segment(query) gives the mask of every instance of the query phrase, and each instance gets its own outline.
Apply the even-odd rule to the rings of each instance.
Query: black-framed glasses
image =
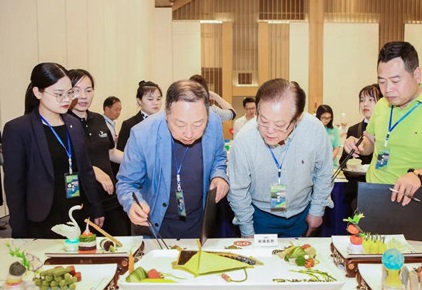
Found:
[[[278,125],[278,124],[267,121],[263,121],[259,116],[257,119],[257,123],[259,127],[265,128],[267,131],[272,125],[274,129],[274,130],[280,132],[285,133],[288,131],[294,120],[294,117],[288,124],[284,125]]]
[[[79,97],[80,93],[81,92],[77,89],[72,89],[66,92],[56,92],[52,93],[45,90],[43,92],[55,97],[58,102],[62,102],[66,99],[64,98],[70,98],[68,99],[73,100]]]

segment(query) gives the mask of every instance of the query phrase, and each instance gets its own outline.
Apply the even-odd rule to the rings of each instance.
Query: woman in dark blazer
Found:
[[[366,129],[366,127],[373,112],[375,106],[377,102],[382,96],[382,95],[377,84],[365,86],[359,93],[359,107],[360,111],[364,117],[362,121],[350,127],[347,132],[347,139],[349,136],[353,136],[359,139],[363,133]],[[372,158],[372,154],[366,156],[360,155],[358,158],[362,160],[362,164],[369,164]],[[340,160],[340,164],[343,162],[347,155],[347,152],[343,151]]]
[[[382,96],[382,95],[377,84],[366,86],[359,91],[359,107],[360,111],[364,117],[362,121],[350,127],[347,132],[347,139],[349,136],[353,136],[357,138],[361,137],[366,128],[375,106],[377,102]],[[349,206],[347,210],[347,216],[353,216],[355,209],[356,211],[357,183],[358,181],[362,182],[366,182],[365,175],[357,176],[359,175],[354,175],[345,171],[345,175],[348,180],[348,183],[345,190],[346,196],[346,202]],[[362,164],[370,164],[372,158],[372,154],[366,156],[360,155],[358,158],[362,160]],[[340,159],[340,164],[346,159],[347,153],[343,149],[342,155]]]
[[[137,102],[140,107],[140,111],[134,116],[124,121],[122,125],[121,129],[118,135],[117,145],[117,149],[123,151],[126,145],[128,139],[130,135],[131,128],[142,121],[150,115],[157,113],[161,109],[162,99],[162,91],[158,85],[150,81],[140,81],[138,87],[136,96]]]
[[[98,226],[102,226],[104,219],[100,200],[97,194],[93,169],[88,157],[84,141],[83,132],[80,122],[73,117],[66,114],[70,103],[77,95],[72,89],[71,81],[65,68],[55,63],[40,63],[33,69],[25,100],[25,115],[6,123],[3,133],[4,181],[7,205],[10,212],[10,222],[13,238],[64,238],[51,231],[51,227],[57,224],[66,224],[69,220],[68,211],[72,206],[83,203],[82,211],[75,211],[74,216],[80,227],[84,226],[83,220],[88,217],[92,218]]]

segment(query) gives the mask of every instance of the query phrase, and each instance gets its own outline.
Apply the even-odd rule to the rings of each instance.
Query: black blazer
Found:
[[[124,151],[124,149],[128,140],[130,135],[130,131],[132,127],[144,120],[141,110],[136,115],[126,120],[122,123],[121,129],[118,135],[117,149]]]
[[[3,133],[4,175],[4,184],[7,204],[10,214],[9,222],[12,229],[12,237],[16,238],[25,237],[27,232],[26,225],[27,220],[38,222],[45,220],[51,210],[54,194],[54,177],[53,166],[44,129],[37,108],[34,111],[6,123]],[[92,217],[96,218],[104,216],[101,202],[96,189],[96,181],[92,166],[89,159],[84,141],[84,133],[80,121],[64,113],[62,117],[70,136],[78,170],[80,185],[91,205]]]

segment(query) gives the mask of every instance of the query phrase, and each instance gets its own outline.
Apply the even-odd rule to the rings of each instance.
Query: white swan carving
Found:
[[[69,217],[71,221],[66,224],[59,224],[52,227],[51,230],[56,233],[65,237],[70,240],[74,240],[78,239],[81,233],[81,229],[76,221],[73,217],[73,211],[82,209],[83,205],[77,205],[72,207],[71,207],[68,212]]]

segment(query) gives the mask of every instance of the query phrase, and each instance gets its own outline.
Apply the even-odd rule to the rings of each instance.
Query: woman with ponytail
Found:
[[[66,114],[71,101],[78,96],[79,92],[72,89],[72,85],[66,69],[57,63],[40,63],[34,67],[31,76],[31,82],[28,87],[25,98],[25,115],[17,118],[6,123],[3,134],[4,177],[4,185],[7,203],[10,213],[10,222],[13,238],[63,238],[50,230],[55,224],[66,224],[69,220],[68,211],[72,206],[83,204],[83,210],[74,212],[74,216],[80,227],[84,227],[84,219],[90,217],[97,225],[102,226],[104,219],[100,200],[97,194],[93,169],[88,157],[83,136],[83,130],[79,121]]]
[[[162,91],[158,85],[150,81],[140,81],[138,87],[136,97],[137,102],[141,110],[134,116],[124,121],[122,125],[121,129],[118,135],[117,148],[118,149],[123,151],[126,145],[128,139],[130,135],[131,128],[142,121],[147,118],[151,115],[157,113],[161,109],[162,101]]]

